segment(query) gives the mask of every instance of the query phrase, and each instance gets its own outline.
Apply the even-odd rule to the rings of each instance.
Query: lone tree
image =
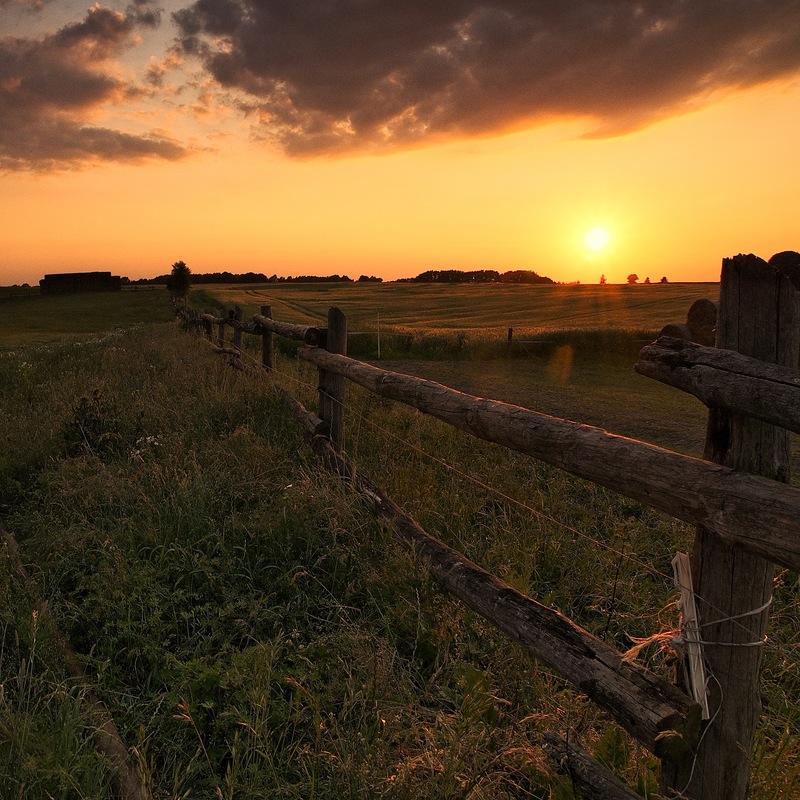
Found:
[[[166,287],[174,304],[180,299],[185,299],[189,291],[191,283],[191,272],[187,265],[182,261],[177,261],[172,266],[172,271],[167,280]]]
[[[637,274],[633,273],[632,273],[627,276],[627,280],[628,284],[633,284],[637,283],[639,279]]]

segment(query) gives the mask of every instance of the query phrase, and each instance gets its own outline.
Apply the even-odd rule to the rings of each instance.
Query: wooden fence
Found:
[[[262,337],[262,370],[268,374],[273,368],[273,337],[278,334],[304,343],[297,354],[319,371],[319,414],[309,411],[280,386],[285,402],[311,433],[312,445],[327,466],[346,478],[392,526],[397,537],[414,550],[449,591],[575,685],[662,761],[662,790],[666,796],[706,800],[745,798],[754,731],[760,711],[758,686],[761,655],[776,564],[800,571],[800,489],[788,486],[790,456],[788,430],[800,431],[800,372],[796,371],[800,338],[800,309],[797,292],[800,255],[768,263],[751,255],[723,260],[716,348],[674,337],[692,335],[689,325],[667,326],[666,335],[643,349],[635,370],[695,395],[710,408],[704,461],[590,427],[498,401],[470,396],[437,383],[386,370],[346,357],[347,327],[343,313],[332,307],[326,329],[275,321],[267,305],[247,323],[238,309],[225,316],[178,310],[224,352],[239,356],[244,332]],[[522,594],[427,533],[343,456],[347,380],[377,395],[408,405],[475,436],[529,455],[697,526],[692,563],[693,588],[685,585],[684,611],[695,604],[702,622],[702,641],[696,619],[687,618],[683,633],[696,657],[683,663],[681,686],[675,686],[622,655],[559,613]],[[577,746],[551,734],[547,737],[552,753],[567,764],[580,789],[590,798],[635,798],[634,792]],[[225,327],[233,328],[231,347],[225,344]],[[709,305],[704,308],[707,338]],[[699,677],[704,667],[711,679]]]

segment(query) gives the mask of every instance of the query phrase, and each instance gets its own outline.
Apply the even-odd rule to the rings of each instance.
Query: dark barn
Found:
[[[82,273],[69,273],[47,274],[39,283],[41,292],[45,294],[96,291],[119,291],[121,287],[121,278],[113,275],[109,272],[86,272]]]

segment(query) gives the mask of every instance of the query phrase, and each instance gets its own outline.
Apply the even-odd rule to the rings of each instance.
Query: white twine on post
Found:
[[[747,617],[759,615],[769,608],[773,600],[771,595],[768,600],[762,605],[753,610],[703,623],[698,626],[700,628],[739,620]],[[761,639],[755,641],[745,642],[729,642],[702,640],[698,640],[701,644],[710,645],[716,645],[732,647],[755,647],[762,646],[767,642],[768,638],[765,634]]]
[[[682,632],[688,656],[688,681],[692,698],[700,705],[702,719],[707,721],[710,717],[707,690],[707,680],[702,651],[702,642],[699,636],[699,622],[692,583],[691,566],[688,554],[678,552],[672,560],[675,584],[680,592],[679,608],[683,617]]]

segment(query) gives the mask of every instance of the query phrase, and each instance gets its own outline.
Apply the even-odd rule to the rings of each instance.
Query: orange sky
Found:
[[[533,269],[558,281],[623,282],[630,271],[654,280],[718,280],[721,257],[752,251],[766,259],[779,250],[800,249],[796,193],[800,177],[796,140],[800,115],[800,19],[791,2],[773,4],[783,15],[755,30],[760,3],[740,3],[746,17],[713,35],[731,38],[715,57],[684,65],[704,43],[696,20],[682,20],[684,4],[659,3],[659,21],[638,10],[617,21],[550,16],[509,20],[518,4],[453,2],[436,12],[409,2],[405,16],[384,20],[378,11],[354,18],[347,2],[305,4],[308,15],[327,13],[324,41],[296,19],[279,18],[271,0],[214,0],[164,3],[160,17],[149,0],[86,9],[79,4],[0,0],[0,91],[0,284],[35,283],[47,272],[105,269],[134,278],[161,274],[180,258],[195,272],[224,270],[284,275],[337,273],[407,278],[428,269]],[[576,38],[576,25],[588,44],[570,56],[540,43]],[[671,37],[663,49],[681,59],[680,69],[651,55],[655,37]],[[598,226],[608,231],[608,245],[596,252],[586,244],[586,233]],[[617,66],[604,74],[611,53]]]

